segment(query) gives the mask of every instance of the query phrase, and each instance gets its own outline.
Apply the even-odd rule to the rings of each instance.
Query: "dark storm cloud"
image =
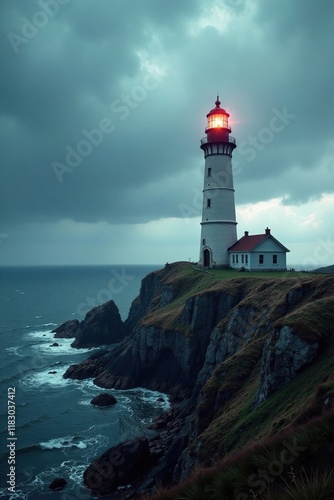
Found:
[[[284,195],[292,202],[300,203],[334,190],[326,173],[332,168],[333,138],[333,67],[332,63],[334,3],[330,0],[315,1],[263,0],[234,2],[131,0],[119,2],[110,0],[50,2],[60,8],[33,36],[20,44],[9,33],[21,35],[27,21],[33,22],[47,0],[25,2],[17,0],[1,2],[1,109],[0,128],[3,141],[0,190],[2,228],[18,222],[54,222],[64,219],[85,222],[133,223],[182,216],[180,205],[190,207],[190,215],[199,215],[198,204],[194,202],[194,195],[201,187],[199,172],[203,164],[199,141],[204,134],[205,116],[213,105],[218,86],[223,105],[231,114],[231,124],[239,146],[235,154],[235,179],[238,203],[247,203]],[[212,22],[202,23],[214,5],[225,10],[221,27],[213,15]],[[317,182],[308,175],[301,180],[303,172],[313,172]],[[298,167],[298,177],[288,174]]]
[[[139,52],[159,52],[159,40],[153,39],[162,35],[172,45],[182,41],[182,25],[196,14],[196,3],[188,1],[163,4],[153,1],[131,2],[81,2],[79,6],[73,2],[60,6],[58,13],[25,44],[20,43],[8,33],[28,34],[30,24],[39,19],[36,13],[41,11],[42,2],[7,2],[2,5],[2,33],[8,44],[2,44],[6,78],[1,81],[2,111],[1,128],[3,140],[3,165],[1,201],[4,207],[5,222],[11,220],[57,220],[63,218],[90,221],[102,220],[129,221],[148,220],[168,214],[167,201],[169,195],[161,190],[160,205],[153,195],[134,207],[132,191],[159,179],[163,179],[186,167],[187,153],[171,162],[166,150],[180,149],[183,140],[170,133],[174,117],[168,100],[172,99],[172,93],[162,102],[157,94],[160,86],[166,85],[163,77],[152,77],[148,69],[142,68]],[[110,132],[103,134],[103,141],[97,138],[91,152],[82,148],[79,161],[73,152],[66,163],[67,152],[78,151],[78,145],[108,120]],[[67,170],[57,176],[53,166],[57,162],[66,166]],[[176,28],[180,33],[177,37],[172,33]]]

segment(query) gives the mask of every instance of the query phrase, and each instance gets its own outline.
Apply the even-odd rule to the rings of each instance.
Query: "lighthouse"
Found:
[[[231,129],[228,123],[229,114],[222,107],[218,95],[214,107],[207,115],[207,125],[205,131],[206,135],[201,141],[200,146],[204,153],[205,162],[201,230],[200,254],[199,265],[206,268],[215,268],[230,267],[228,249],[237,242],[236,220],[233,177],[232,170],[232,154],[236,146],[235,139],[230,135]]]

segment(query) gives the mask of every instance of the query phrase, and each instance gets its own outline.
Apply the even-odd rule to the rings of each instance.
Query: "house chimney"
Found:
[[[270,231],[272,230],[267,227],[265,230],[265,233],[267,236],[270,235]]]
[[[249,233],[249,231],[245,231],[244,234],[245,237],[248,237]]]

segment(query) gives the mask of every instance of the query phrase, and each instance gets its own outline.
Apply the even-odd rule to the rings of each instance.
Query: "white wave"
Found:
[[[78,405],[86,406],[90,406],[90,401],[88,400],[79,400],[78,403]]]
[[[73,339],[54,339],[53,337],[50,339],[48,338],[47,342],[36,344],[31,346],[33,350],[38,352],[44,355],[55,355],[72,353],[73,349],[70,344],[73,342]],[[59,345],[52,345],[57,344]]]
[[[41,330],[35,330],[28,333],[25,335],[29,338],[45,340],[46,337],[51,338],[53,338],[53,334],[52,334],[50,329],[45,329]],[[44,326],[46,325],[42,325],[40,326]]]
[[[47,450],[67,448],[71,448],[75,447],[81,449],[85,449],[87,448],[87,444],[85,442],[78,438],[74,436],[64,436],[66,437],[52,439],[46,442],[42,442],[38,444],[42,449]]]
[[[17,356],[19,357],[23,357],[24,355],[19,353],[19,349],[20,350],[22,346],[18,346],[14,347],[11,347],[5,348],[5,351],[9,353],[11,355]]]
[[[77,485],[81,485],[82,481],[83,474],[90,462],[88,461],[87,460],[87,464],[77,464],[79,463],[73,460],[68,460],[61,463],[60,467],[66,471],[66,475]]]
[[[126,390],[121,392],[131,392],[131,393],[135,392],[137,396],[139,396],[142,401],[152,404],[152,405],[160,407],[167,410],[170,406],[169,396],[166,394],[157,391],[153,391],[148,389],[143,388],[139,388],[131,389],[127,391]]]
[[[73,342],[74,338],[55,338],[53,333],[49,330],[37,330],[30,332],[26,334],[29,338],[37,342],[31,346],[34,351],[44,355],[50,355],[52,356],[62,354],[78,354],[90,352],[97,348],[83,348],[79,350],[71,347],[71,343]],[[45,324],[40,326],[46,326]],[[53,344],[59,344],[54,346]]]
[[[101,392],[101,388],[95,385],[91,379],[80,380],[68,378],[63,378],[63,375],[71,365],[69,363],[63,364],[59,363],[55,363],[37,372],[32,373],[21,379],[19,383],[24,389],[36,391],[36,387],[43,390],[58,389],[61,387],[76,386],[86,397],[91,399],[96,394]],[[57,373],[50,373],[55,372]]]
[[[30,375],[26,376],[20,380],[20,386],[28,390],[36,391],[36,387],[46,389],[64,387],[69,385],[72,381],[71,379],[67,379],[63,378],[63,374],[70,365],[61,365],[60,367],[56,367],[52,366],[47,368],[42,371],[33,373]],[[51,372],[57,372],[55,373],[49,373]]]
[[[8,493],[8,489],[6,488],[1,488],[0,491],[0,498],[4,498],[8,500],[8,499],[13,500],[28,500],[29,496],[29,493],[25,492],[21,491],[23,490],[17,489],[16,488],[15,493],[11,493],[9,497]]]

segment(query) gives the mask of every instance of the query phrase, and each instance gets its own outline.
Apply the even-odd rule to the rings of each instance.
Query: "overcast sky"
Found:
[[[334,114],[333,110],[334,76],[334,0],[0,0],[1,43],[0,119],[1,141],[0,224],[0,264],[157,264],[179,260],[197,260],[199,255],[201,207],[204,161],[199,145],[206,126],[206,115],[213,106],[218,90],[223,107],[230,113],[230,125],[238,146],[233,155],[235,192],[239,238],[246,229],[252,234],[262,233],[268,225],[274,236],[290,249],[287,263],[320,266],[334,263],[333,215],[334,211]]]

